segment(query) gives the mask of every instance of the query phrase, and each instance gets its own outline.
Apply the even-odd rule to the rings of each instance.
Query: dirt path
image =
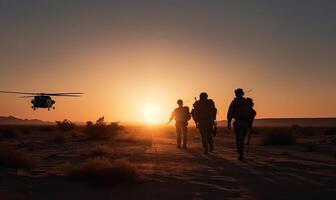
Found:
[[[191,144],[187,150],[180,150],[175,148],[174,142],[174,138],[167,139],[159,138],[155,140],[156,158],[155,174],[158,180],[165,180],[172,185],[176,193],[180,193],[181,198],[185,195],[190,198],[211,199],[293,199],[299,198],[310,199],[327,198],[336,195],[336,163],[329,158],[319,157],[306,153],[291,151],[283,156],[281,153],[282,148],[275,149],[268,147],[254,147],[247,158],[242,162],[236,160],[235,147],[232,140],[227,142],[223,139],[217,139],[215,152],[208,155],[203,155],[199,144],[195,139]],[[173,186],[175,184],[180,184],[180,190]]]

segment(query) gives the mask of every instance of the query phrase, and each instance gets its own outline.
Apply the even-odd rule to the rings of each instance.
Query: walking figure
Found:
[[[202,145],[204,149],[204,154],[207,154],[210,150],[210,152],[214,151],[214,144],[213,137],[216,120],[217,109],[216,109],[214,101],[212,99],[208,99],[208,94],[204,92],[200,94],[200,99],[193,104],[192,116],[196,124],[196,125],[200,132],[202,141]]]
[[[256,115],[256,113],[254,109],[253,108],[253,100],[250,98],[244,98],[244,93],[243,89],[239,88],[235,90],[235,96],[236,96],[233,101],[232,101],[228,110],[227,116],[228,128],[231,129],[231,123],[233,118],[234,120],[234,131],[236,139],[236,143],[238,158],[238,160],[242,160],[244,157],[244,143],[245,137],[249,130],[251,130],[253,121]]]
[[[182,146],[185,150],[187,147],[187,133],[188,129],[187,128],[188,122],[191,118],[191,115],[189,111],[189,107],[185,106],[183,106],[183,102],[180,98],[177,102],[178,106],[172,113],[169,121],[167,124],[171,122],[174,118],[175,119],[175,123],[177,138],[177,148],[181,148],[181,141],[183,137],[183,144]]]

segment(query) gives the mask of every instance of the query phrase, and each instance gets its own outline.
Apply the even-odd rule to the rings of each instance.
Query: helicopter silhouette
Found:
[[[28,95],[26,96],[20,96],[20,98],[33,98],[31,101],[33,111],[39,108],[44,108],[50,110],[51,108],[54,109],[56,108],[53,106],[55,103],[55,101],[50,97],[53,96],[72,97],[80,97],[83,93],[78,92],[64,93],[38,93],[22,92],[2,91],[0,91],[0,93],[15,94]]]

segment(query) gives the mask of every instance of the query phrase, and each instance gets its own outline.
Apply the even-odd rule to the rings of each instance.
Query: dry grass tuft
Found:
[[[261,144],[264,145],[292,145],[296,143],[296,138],[294,134],[290,131],[289,130],[273,129],[275,130],[271,130],[271,132],[265,133],[264,134],[261,139]]]
[[[116,122],[108,124],[107,125],[104,121],[104,117],[103,117],[99,119],[98,119],[96,123],[94,124],[91,122],[87,122],[87,124],[83,131],[87,138],[87,139],[96,140],[103,140],[108,139],[117,135],[118,135],[121,130],[123,130],[125,129]]]
[[[94,148],[91,149],[91,156],[96,156],[100,157],[105,156],[109,156],[112,152],[112,148],[107,145],[103,144],[102,145],[98,145]]]
[[[84,164],[82,166],[76,167],[69,164],[65,168],[65,174],[69,179],[74,180],[83,181],[91,184],[98,185],[108,186],[128,182],[136,182],[139,178],[137,170],[131,163],[125,160],[117,160],[112,162],[108,159],[103,157],[98,157],[100,158],[95,158],[88,161]]]
[[[58,130],[66,132],[68,131],[72,131],[76,129],[76,127],[75,123],[74,123],[69,120],[65,119],[62,121],[56,121],[56,126]]]
[[[31,169],[35,168],[39,164],[39,160],[25,153],[20,151],[10,150],[0,150],[0,165],[12,168],[23,169]]]

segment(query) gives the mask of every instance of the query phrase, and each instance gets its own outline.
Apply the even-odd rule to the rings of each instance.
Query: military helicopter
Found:
[[[38,93],[20,92],[4,91],[0,91],[0,93],[16,94],[25,95],[27,96],[20,96],[20,98],[33,98],[31,101],[33,111],[39,108],[45,108],[49,110],[52,108],[52,109],[56,109],[55,108],[53,105],[55,104],[55,101],[50,97],[53,96],[72,97],[80,97],[83,93],[76,92],[72,93]]]

